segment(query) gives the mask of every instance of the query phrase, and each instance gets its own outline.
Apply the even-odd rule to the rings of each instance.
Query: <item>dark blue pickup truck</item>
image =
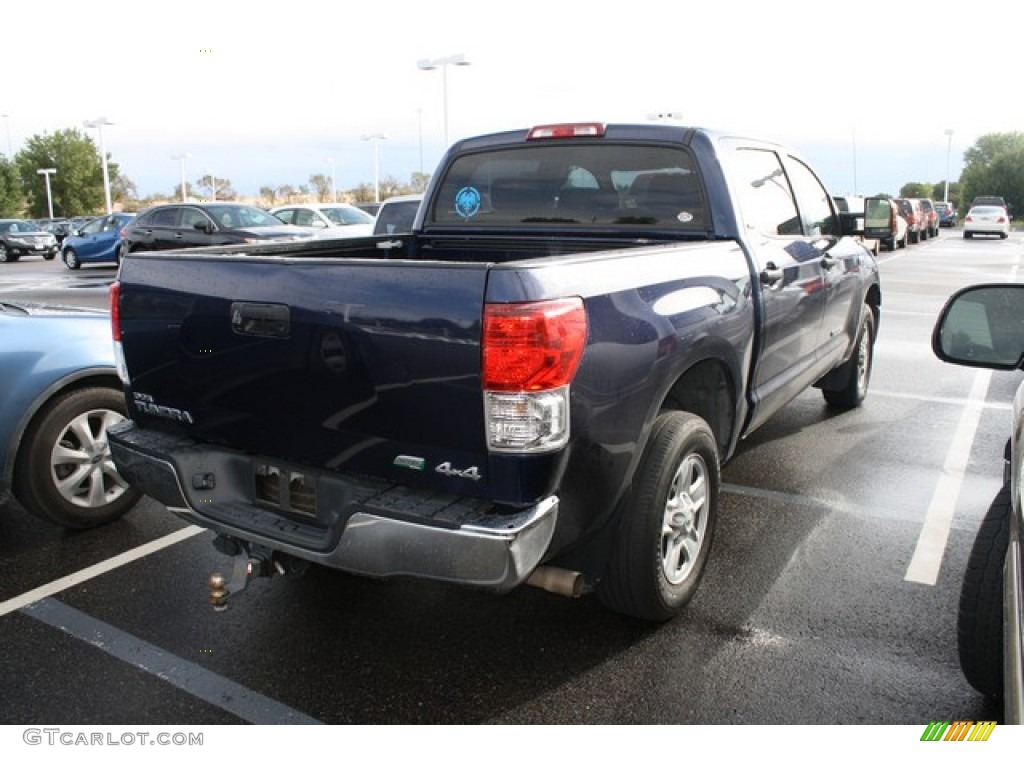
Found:
[[[114,329],[131,419],[110,434],[113,457],[125,478],[189,522],[215,530],[217,549],[236,558],[230,583],[213,582],[215,603],[243,587],[250,576],[301,571],[309,562],[374,577],[417,576],[502,592],[528,583],[571,596],[594,592],[612,610],[650,620],[668,620],[692,597],[709,555],[719,501],[720,467],[744,436],[808,387],[817,386],[834,408],[856,407],[866,396],[881,302],[877,264],[860,242],[887,201],[870,199],[861,218],[838,212],[822,182],[796,153],[775,144],[690,127],[586,124],[544,126],[463,140],[451,147],[431,180],[411,234],[133,254],[123,260],[112,294]]]

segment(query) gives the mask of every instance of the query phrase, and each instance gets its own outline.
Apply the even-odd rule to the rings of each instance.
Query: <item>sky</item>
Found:
[[[339,191],[389,176],[406,183],[414,172],[432,173],[449,139],[563,121],[646,122],[654,119],[735,131],[788,144],[810,160],[834,195],[896,193],[906,181],[938,182],[959,177],[965,151],[983,134],[1024,130],[1024,104],[1010,89],[1019,70],[1024,6],[1015,0],[993,0],[983,6],[945,0],[825,3],[820,0],[637,0],[596,2],[517,0],[508,3],[405,0],[351,2],[304,0],[273,4],[234,0],[177,0],[167,3],[53,0],[45,9],[17,0],[4,10],[5,37],[0,56],[0,152],[17,151],[29,136],[75,128],[100,140],[83,122],[105,117],[104,148],[142,195],[170,194],[180,182],[183,156],[186,179],[194,184],[205,174],[228,179],[240,195],[256,195],[261,185],[308,184],[311,174],[335,175]],[[461,53],[470,64],[423,71],[416,62],[446,58]]]

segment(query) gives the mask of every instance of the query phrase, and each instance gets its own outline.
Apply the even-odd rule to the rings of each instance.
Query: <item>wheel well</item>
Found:
[[[120,379],[114,372],[110,374],[95,374],[68,382],[59,388],[47,394],[46,398],[36,404],[29,419],[25,423],[23,428],[18,435],[18,445],[14,462],[11,466],[16,466],[21,459],[23,447],[23,439],[25,435],[39,419],[46,409],[48,405],[56,399],[74,391],[91,387],[107,387],[123,392],[123,385]]]
[[[721,456],[727,455],[736,427],[736,398],[734,381],[726,367],[716,360],[705,360],[688,369],[678,380],[667,395],[662,410],[680,410],[694,413],[706,421],[715,436]]]

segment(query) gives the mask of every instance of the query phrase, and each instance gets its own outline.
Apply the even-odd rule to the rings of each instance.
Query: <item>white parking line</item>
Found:
[[[185,528],[101,562],[0,603],[0,617],[21,609],[33,603],[53,595],[165,548],[187,539],[206,529],[196,526],[189,526]]]
[[[46,598],[28,607],[22,612],[91,645],[132,666],[234,715],[249,723],[260,725],[285,724],[322,724],[315,718],[221,676],[199,665],[169,653],[139,638],[51,598]]]
[[[975,375],[968,398],[946,457],[939,480],[935,487],[915,549],[904,578],[905,580],[932,586],[936,583],[959,495],[970,457],[970,452],[985,403],[985,397],[991,377],[991,370],[979,370]]]

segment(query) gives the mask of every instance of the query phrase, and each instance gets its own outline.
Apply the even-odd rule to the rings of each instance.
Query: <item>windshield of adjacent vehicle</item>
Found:
[[[374,217],[357,208],[351,207],[327,207],[320,210],[329,220],[335,224],[343,226],[357,224],[370,224],[374,223]]]
[[[39,227],[28,222],[22,221],[10,221],[8,222],[0,222],[0,232],[11,233],[32,233],[41,231]]]
[[[232,205],[220,205],[210,204],[203,208],[219,225],[229,228],[242,228],[271,226],[284,227],[283,222],[275,216],[256,207]]]
[[[534,146],[469,153],[456,159],[435,194],[432,210],[428,212],[427,224],[485,227],[529,224],[556,228],[605,226],[616,228],[643,227],[682,231],[706,230],[710,224],[702,185],[691,156],[684,148],[588,143],[553,142]]]

